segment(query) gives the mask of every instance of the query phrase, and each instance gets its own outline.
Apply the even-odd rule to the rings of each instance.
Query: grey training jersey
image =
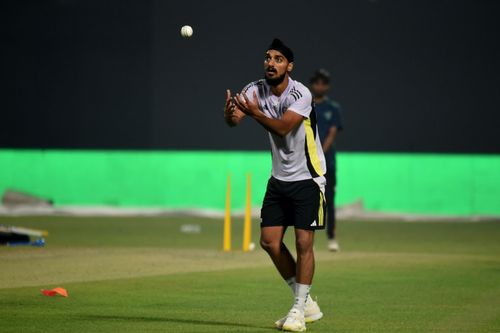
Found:
[[[290,132],[283,138],[269,132],[272,155],[272,176],[283,181],[298,181],[313,178],[322,188],[324,184],[324,174],[326,170],[325,159],[317,130],[316,117],[312,102],[312,97],[308,88],[301,83],[290,78],[285,91],[278,97],[272,94],[270,87],[263,78],[247,85],[241,92],[247,94],[249,99],[253,99],[253,92],[257,93],[260,108],[268,118],[281,119],[285,112],[296,112],[305,118],[298,127]]]

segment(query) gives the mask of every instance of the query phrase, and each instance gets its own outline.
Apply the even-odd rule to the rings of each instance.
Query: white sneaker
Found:
[[[312,323],[322,318],[323,314],[320,309],[316,301],[315,301],[311,298],[309,296],[306,302],[304,313],[304,318],[306,323]],[[286,316],[276,321],[275,324],[276,328],[281,329],[282,329],[285,322],[288,316]]]
[[[340,249],[338,242],[334,239],[332,239],[328,241],[328,250],[333,252],[337,252],[341,250]]]
[[[321,311],[319,306],[316,301],[315,301],[311,298],[309,296],[307,301],[306,301],[304,313],[305,321],[307,323],[311,323],[316,321],[322,318],[323,317],[323,313]]]
[[[306,330],[306,326],[305,322],[304,313],[298,310],[299,309],[292,308],[289,312],[284,323],[282,327],[282,330],[287,331],[297,332],[301,332]]]
[[[286,316],[282,318],[281,318],[275,322],[275,326],[276,328],[281,330],[287,318],[287,316]]]

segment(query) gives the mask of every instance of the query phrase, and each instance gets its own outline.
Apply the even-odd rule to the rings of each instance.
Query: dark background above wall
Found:
[[[316,68],[325,66],[333,75],[332,96],[343,105],[346,129],[339,138],[338,149],[346,151],[467,152],[478,153],[500,153],[500,93],[500,47],[498,41],[500,2],[483,0],[473,1],[399,1],[393,0],[351,1],[292,1],[284,2],[190,1],[176,2],[155,0],[143,1],[94,0],[24,1],[3,2],[2,77],[3,84],[0,129],[0,146],[15,148],[120,149],[269,149],[264,129],[247,120],[239,130],[226,128],[221,118],[225,89],[239,90],[248,82],[262,77],[263,52],[273,37],[278,36],[294,48],[296,55],[294,78],[305,83]],[[179,31],[184,23],[194,26],[194,37],[188,40],[180,38]]]

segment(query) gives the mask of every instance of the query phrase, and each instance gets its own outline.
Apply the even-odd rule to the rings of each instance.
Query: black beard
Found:
[[[286,73],[282,74],[284,75],[274,78],[269,78],[266,76],[264,77],[266,81],[267,84],[271,86],[275,87],[283,82],[286,76]]]

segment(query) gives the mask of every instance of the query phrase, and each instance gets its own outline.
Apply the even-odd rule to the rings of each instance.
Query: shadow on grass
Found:
[[[259,326],[255,325],[239,323],[235,323],[216,321],[208,320],[186,319],[175,318],[161,317],[137,316],[129,315],[131,316],[121,315],[102,315],[96,314],[94,315],[80,315],[77,317],[81,319],[96,320],[101,320],[105,321],[112,320],[120,321],[139,322],[166,322],[182,324],[197,325],[204,325],[232,327],[254,328],[270,330],[271,331],[275,331],[276,329],[272,327]]]

